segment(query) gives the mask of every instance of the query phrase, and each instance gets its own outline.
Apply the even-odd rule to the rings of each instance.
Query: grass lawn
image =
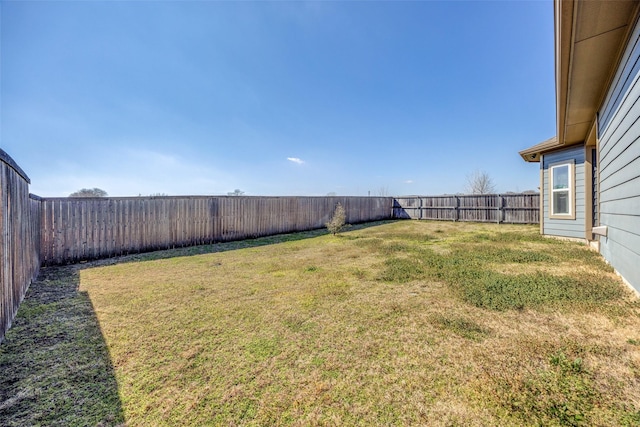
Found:
[[[155,253],[74,266],[45,268],[31,289],[0,349],[0,424],[5,425],[324,425],[422,425],[445,426],[578,425],[593,426],[640,425],[640,303],[596,253],[579,244],[539,237],[538,227],[416,221],[396,221],[357,226],[337,237],[319,231]]]

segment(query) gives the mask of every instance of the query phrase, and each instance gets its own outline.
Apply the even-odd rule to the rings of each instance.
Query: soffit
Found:
[[[563,4],[556,4],[556,39],[558,51],[556,57],[556,82],[559,96],[557,102],[559,144],[568,145],[584,141],[593,123],[597,111],[605,95],[606,89],[617,62],[631,23],[635,15],[639,2],[630,0],[610,1],[582,1],[576,2],[557,0]]]

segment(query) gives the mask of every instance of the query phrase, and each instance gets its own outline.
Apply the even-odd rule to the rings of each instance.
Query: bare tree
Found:
[[[389,196],[389,191],[388,187],[384,186],[380,186],[376,191],[376,195],[381,197],[385,197]]]
[[[99,188],[95,188],[91,189],[84,188],[70,194],[69,197],[106,197],[108,196],[107,192]]]
[[[492,179],[488,173],[480,170],[477,170],[467,176],[466,180],[467,180],[465,189],[467,193],[472,194],[490,194],[495,192],[495,185]]]
[[[239,190],[241,189],[236,189],[232,192],[228,192],[227,195],[232,196],[240,196],[244,194],[244,191]]]

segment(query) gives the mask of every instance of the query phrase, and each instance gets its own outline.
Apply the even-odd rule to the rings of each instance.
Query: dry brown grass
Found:
[[[535,227],[404,221],[353,230],[338,237],[319,235],[311,238],[202,254],[82,269],[79,287],[91,300],[111,357],[127,425],[431,425],[435,426],[584,425],[637,425],[640,421],[640,314],[637,300],[595,254],[574,243],[540,239]],[[557,288],[564,285],[572,297],[567,300]]]

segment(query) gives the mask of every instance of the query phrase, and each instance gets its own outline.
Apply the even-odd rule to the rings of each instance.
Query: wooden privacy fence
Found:
[[[4,338],[4,334],[8,330],[20,304],[30,284],[37,276],[40,264],[39,260],[40,226],[40,202],[29,197],[28,186],[30,182],[28,177],[6,153],[0,149],[0,263],[0,329],[0,342]]]
[[[40,259],[43,264],[60,264],[154,250],[234,240],[321,228],[331,217],[338,202],[344,206],[348,223],[357,223],[391,218],[392,197],[244,197],[224,196],[218,197],[193,196],[183,197],[89,198],[41,198],[41,244]]]
[[[491,195],[463,195],[441,196],[415,196],[399,197],[394,199],[393,210],[393,218],[429,219],[434,220],[467,221],[485,222],[530,224],[539,223],[540,219],[540,194],[493,194]]]
[[[36,277],[42,264],[60,264],[154,250],[227,241],[321,228],[331,217],[338,202],[344,206],[348,224],[394,218],[519,223],[539,223],[539,194],[527,194],[445,196],[377,197],[248,197],[212,196],[101,198],[41,198],[29,194],[29,178],[4,151],[0,150],[0,310],[0,342],[9,326],[30,284]]]

